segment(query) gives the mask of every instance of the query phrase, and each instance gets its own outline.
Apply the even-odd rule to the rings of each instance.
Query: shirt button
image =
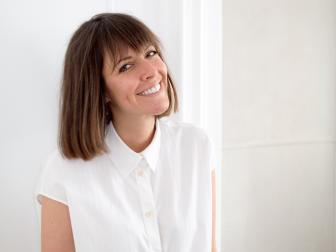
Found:
[[[140,177],[144,176],[144,171],[145,170],[141,169],[137,172],[138,176],[142,176]]]
[[[149,211],[145,213],[145,215],[148,219],[149,218],[153,216],[153,211]]]

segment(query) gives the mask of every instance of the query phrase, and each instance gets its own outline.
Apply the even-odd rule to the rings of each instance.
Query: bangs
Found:
[[[133,49],[137,53],[141,52],[146,47],[152,45],[158,52],[161,56],[161,44],[158,38],[146,27],[136,20],[112,20],[108,19],[100,25],[100,35],[98,40],[100,51],[104,59],[106,55],[110,58],[112,65],[113,71],[121,58],[120,54],[125,47]]]

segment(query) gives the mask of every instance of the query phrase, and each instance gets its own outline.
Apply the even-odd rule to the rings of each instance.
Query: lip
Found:
[[[138,93],[136,94],[139,95],[143,92],[149,89],[154,87],[155,85],[160,84],[160,91],[162,88],[162,84],[160,80],[159,82],[155,82],[155,83],[150,85]]]
[[[159,82],[160,86],[160,88],[158,92],[147,95],[142,95],[138,94],[139,96],[144,97],[150,97],[158,95],[162,92],[163,88],[162,84],[163,83]],[[154,87],[156,85],[155,83]]]

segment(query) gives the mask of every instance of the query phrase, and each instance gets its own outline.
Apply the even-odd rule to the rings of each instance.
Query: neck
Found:
[[[126,118],[125,117],[121,118],[117,118],[113,115],[113,125],[120,138],[134,151],[138,153],[144,150],[151,142],[154,136],[155,132],[155,116],[130,117]]]

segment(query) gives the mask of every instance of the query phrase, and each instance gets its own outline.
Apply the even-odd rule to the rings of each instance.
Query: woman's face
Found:
[[[169,101],[167,91],[168,82],[167,79],[167,68],[165,64],[157,53],[154,46],[149,46],[137,53],[130,48],[124,47],[121,52],[120,60],[116,65],[113,71],[112,63],[108,56],[104,58],[103,76],[107,92],[107,96],[111,101],[111,108],[113,116],[137,116],[148,115],[152,116],[161,114],[167,110],[169,105]]]

